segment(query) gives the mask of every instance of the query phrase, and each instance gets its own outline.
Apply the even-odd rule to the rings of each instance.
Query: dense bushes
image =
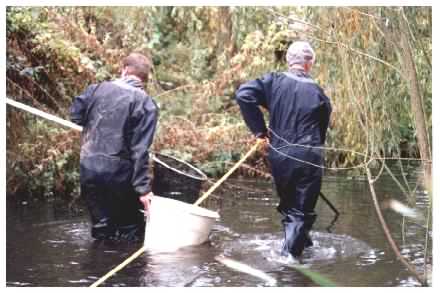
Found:
[[[7,92],[8,96],[67,119],[69,107],[73,96],[81,92],[88,83],[117,77],[120,58],[135,49],[153,57],[154,65],[153,77],[147,85],[148,92],[156,99],[161,109],[160,124],[153,148],[157,151],[172,153],[199,166],[212,177],[221,174],[230,167],[226,162],[237,160],[251,145],[251,137],[242,120],[233,98],[234,91],[240,83],[272,70],[285,70],[284,52],[289,42],[298,39],[308,39],[316,49],[317,59],[313,74],[332,99],[334,109],[328,143],[330,147],[350,149],[361,153],[379,153],[385,156],[419,156],[408,89],[398,54],[385,38],[379,22],[381,17],[392,23],[397,22],[391,8],[376,7],[356,9],[346,8],[250,7],[7,7]],[[79,134],[8,107],[7,126],[7,193],[27,192],[37,195],[63,194],[78,195],[78,181]],[[405,12],[413,37],[414,56],[423,96],[429,134],[431,127],[431,8],[406,8]],[[353,153],[340,151],[327,151],[327,166],[350,166],[361,162],[363,158]],[[251,159],[251,164],[261,170],[268,170],[265,161],[260,154]]]

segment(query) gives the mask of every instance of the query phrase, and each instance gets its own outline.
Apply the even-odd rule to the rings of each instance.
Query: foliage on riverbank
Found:
[[[408,31],[423,107],[427,134],[431,134],[431,55],[432,21],[430,7],[378,7],[344,8],[310,7],[11,7],[7,7],[7,93],[10,97],[67,119],[72,97],[78,94],[90,83],[117,77],[120,58],[132,51],[139,51],[150,55],[154,62],[153,77],[147,85],[148,93],[156,98],[161,110],[160,123],[153,149],[173,154],[198,166],[210,176],[219,176],[252,145],[252,137],[243,122],[233,98],[234,91],[241,82],[257,77],[268,71],[285,71],[284,54],[290,41],[300,39],[308,39],[316,50],[317,61],[312,74],[331,98],[333,103],[332,126],[328,135],[327,147],[349,150],[370,155],[419,157],[413,108],[410,101],[409,75],[397,39]],[[9,194],[26,193],[50,196],[54,194],[78,195],[79,134],[8,107],[7,120],[7,188]],[[327,151],[326,167],[349,167],[363,162],[364,156],[342,150]],[[260,152],[247,163],[253,168],[241,168],[242,174],[257,175],[268,170],[267,163]]]

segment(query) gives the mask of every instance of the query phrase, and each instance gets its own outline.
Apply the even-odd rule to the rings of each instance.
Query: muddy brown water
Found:
[[[214,259],[219,255],[224,255],[266,273],[277,281],[276,287],[296,286],[307,287],[317,285],[307,277],[278,261],[282,237],[280,219],[275,209],[278,201],[270,182],[259,180],[236,180],[230,180],[208,202],[209,207],[220,210],[221,219],[214,226],[209,242],[199,246],[185,248],[173,253],[146,253],[106,281],[102,286],[136,287],[141,286],[168,287],[253,287],[268,286],[265,280],[228,268]],[[10,287],[20,286],[89,286],[137,250],[140,245],[118,242],[96,242],[90,237],[88,217],[86,211],[71,213],[64,202],[54,201],[46,203],[8,200],[6,218],[6,285]],[[317,206],[318,219],[312,233],[314,247],[306,250],[302,266],[331,280],[340,286],[419,286],[417,282],[396,258],[386,241],[373,207],[368,185],[363,177],[325,176],[322,191],[341,213],[337,222],[329,228],[334,214],[321,199]],[[422,226],[407,219],[403,223],[402,216],[385,209],[385,217],[402,253],[422,273],[425,269],[425,245],[426,231]],[[376,184],[378,195],[381,200],[392,198],[406,201],[390,178],[385,177]],[[429,203],[428,195],[419,187],[416,192],[417,209],[426,213]],[[431,268],[432,256],[431,236],[428,232],[427,268]],[[410,185],[415,186],[418,169],[412,167]]]

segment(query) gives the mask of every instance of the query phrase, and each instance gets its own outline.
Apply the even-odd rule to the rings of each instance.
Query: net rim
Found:
[[[153,161],[154,161],[169,169],[173,170],[175,172],[190,178],[195,179],[201,181],[205,181],[209,178],[202,171],[188,163],[172,156],[159,153],[153,153],[152,156]],[[158,158],[158,156],[166,157],[181,163],[187,166],[193,170],[201,176],[199,177],[186,173],[175,168],[170,166]]]

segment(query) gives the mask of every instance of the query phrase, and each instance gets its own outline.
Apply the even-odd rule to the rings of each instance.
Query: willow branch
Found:
[[[365,169],[369,183],[370,190],[375,209],[383,230],[385,234],[387,240],[396,256],[401,262],[414,276],[423,286],[427,286],[427,280],[418,274],[414,267],[403,257],[397,245],[392,237],[391,233],[386,223],[380,208],[379,204],[374,187],[372,176],[369,168],[367,166]]]

